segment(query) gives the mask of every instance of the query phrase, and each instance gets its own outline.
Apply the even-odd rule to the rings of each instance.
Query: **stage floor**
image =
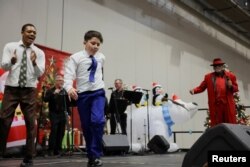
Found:
[[[181,167],[183,159],[186,153],[187,152],[175,152],[177,153],[158,154],[150,153],[146,153],[143,155],[130,155],[132,154],[120,155],[106,156],[102,157],[102,160],[104,164],[103,167]],[[86,167],[87,165],[87,160],[86,155],[82,155],[76,154],[78,155],[73,155],[69,156],[67,155],[59,157],[36,157],[34,160],[34,166],[41,167],[46,167],[50,166],[57,167]],[[22,160],[21,158],[6,158],[2,159],[1,157],[0,162],[0,167],[19,167],[19,165]]]

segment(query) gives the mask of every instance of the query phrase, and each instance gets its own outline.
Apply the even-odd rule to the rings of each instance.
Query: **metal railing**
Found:
[[[173,131],[173,139],[175,144],[176,142],[176,134],[181,133],[179,134],[187,133],[191,134],[196,133],[202,133],[205,131]]]
[[[176,143],[176,139],[177,139],[176,135],[179,134],[190,134],[197,133],[195,134],[200,133],[204,133],[204,131],[194,131],[188,130],[190,131],[173,131],[173,139],[174,143]],[[208,111],[208,108],[199,108],[198,111]],[[245,109],[250,108],[250,106],[244,106]]]

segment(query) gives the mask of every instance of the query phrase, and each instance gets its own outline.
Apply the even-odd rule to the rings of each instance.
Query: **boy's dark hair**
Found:
[[[98,38],[102,44],[103,42],[103,38],[101,33],[97,31],[91,30],[87,32],[86,32],[84,36],[84,41],[87,41],[94,37]]]
[[[21,32],[24,32],[26,28],[26,27],[31,26],[35,28],[36,28],[33,24],[29,23],[25,24],[22,26]]]

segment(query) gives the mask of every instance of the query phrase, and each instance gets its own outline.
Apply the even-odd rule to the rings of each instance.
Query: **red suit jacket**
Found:
[[[215,126],[216,125],[216,121],[215,106],[216,108],[215,99],[215,93],[216,87],[215,83],[216,77],[215,72],[211,72],[213,73],[206,74],[203,81],[201,83],[198,87],[194,88],[194,94],[200,93],[207,89],[208,98],[209,112],[210,112],[211,126]],[[223,78],[225,79],[225,83],[227,84],[229,78],[232,82],[232,87],[230,88],[229,89],[226,85],[226,93],[227,95],[226,99],[228,106],[229,112],[228,110],[228,115],[232,121],[232,122],[229,123],[236,123],[236,110],[235,103],[233,95],[236,92],[238,92],[238,85],[236,80],[236,76],[231,72],[229,72],[225,71]]]

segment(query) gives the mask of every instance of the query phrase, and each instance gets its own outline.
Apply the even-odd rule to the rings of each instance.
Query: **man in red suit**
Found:
[[[225,63],[219,58],[215,58],[212,65],[210,66],[213,66],[214,72],[209,73],[205,75],[204,79],[199,86],[189,91],[192,95],[195,94],[200,93],[206,90],[207,88],[208,97],[208,101],[211,123],[211,127],[221,123],[229,123],[236,124],[236,112],[235,103],[233,95],[236,92],[238,92],[238,86],[237,82],[236,77],[232,72],[226,71],[224,69],[224,65]]]

